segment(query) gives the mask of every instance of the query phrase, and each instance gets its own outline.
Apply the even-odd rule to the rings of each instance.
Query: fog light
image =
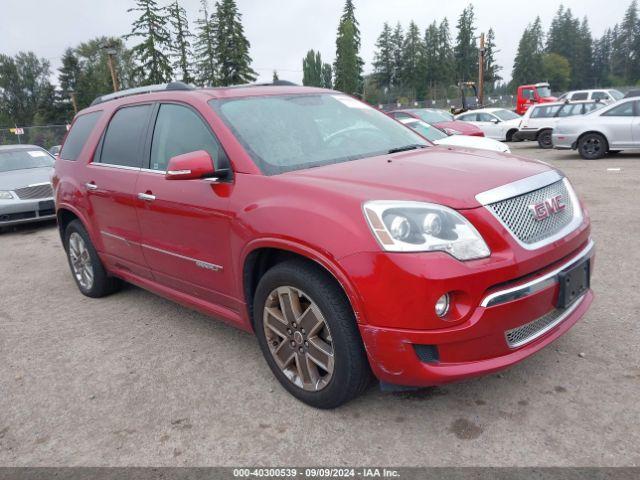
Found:
[[[449,296],[448,292],[440,297],[437,301],[435,305],[435,310],[436,314],[440,317],[444,317],[448,313],[450,304]]]

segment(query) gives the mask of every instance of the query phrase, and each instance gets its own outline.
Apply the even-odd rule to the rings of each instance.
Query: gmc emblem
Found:
[[[537,204],[533,204],[529,206],[536,221],[541,221],[549,217],[554,214],[558,213],[565,209],[566,206],[563,202],[562,195],[557,195],[547,199]]]

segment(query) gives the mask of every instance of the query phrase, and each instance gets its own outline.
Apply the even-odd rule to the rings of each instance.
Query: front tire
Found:
[[[121,284],[119,280],[108,275],[95,249],[85,228],[79,220],[74,220],[65,228],[64,244],[68,259],[70,268],[76,283],[81,293],[86,296],[94,298],[102,297],[110,294],[118,290]]]
[[[608,152],[608,143],[605,137],[598,133],[588,133],[579,139],[578,144],[578,152],[583,159],[590,160],[602,159]]]
[[[259,282],[254,299],[254,325],[260,347],[269,366],[281,385],[296,398],[313,407],[324,409],[336,408],[361,394],[371,382],[371,373],[352,309],[343,291],[331,276],[319,267],[301,260],[292,260],[278,264],[266,272]]]
[[[552,130],[543,130],[538,136],[537,140],[538,142],[539,147],[543,149],[550,149],[553,147],[552,138]]]

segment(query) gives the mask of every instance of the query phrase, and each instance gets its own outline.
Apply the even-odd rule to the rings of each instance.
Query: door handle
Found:
[[[94,183],[93,182],[89,182],[85,184],[85,186],[87,189],[88,190],[97,190],[98,186]]]
[[[138,193],[137,195],[138,199],[151,202],[152,200],[153,202],[156,198],[155,195],[144,193]]]

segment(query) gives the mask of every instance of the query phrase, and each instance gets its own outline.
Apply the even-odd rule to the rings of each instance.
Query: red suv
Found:
[[[192,89],[180,83],[103,96],[77,115],[55,165],[54,186],[59,227],[73,276],[82,294],[96,298],[115,292],[123,279],[255,334],[268,364],[282,385],[298,399],[319,408],[333,408],[355,397],[368,386],[372,372],[386,388],[433,386],[503,369],[535,353],[566,332],[585,313],[593,299],[589,284],[593,250],[587,213],[564,174],[545,164],[502,154],[437,147],[379,111],[339,92],[292,86],[253,86],[234,88]]]

